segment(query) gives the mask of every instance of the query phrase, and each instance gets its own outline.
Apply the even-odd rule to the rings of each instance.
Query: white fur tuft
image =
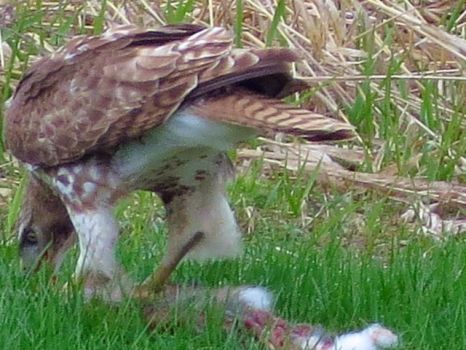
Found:
[[[238,292],[238,300],[244,305],[251,308],[269,311],[272,309],[273,303],[273,298],[272,294],[264,288],[260,287],[248,287]]]
[[[389,348],[398,345],[398,336],[388,329],[379,324],[372,324],[363,331],[372,339],[375,344],[381,348]]]
[[[386,328],[378,324],[374,324],[359,332],[344,334],[336,338],[335,350],[375,350],[394,347],[398,344],[398,337],[392,332]]]

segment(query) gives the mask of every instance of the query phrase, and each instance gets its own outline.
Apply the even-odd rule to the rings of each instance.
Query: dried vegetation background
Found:
[[[229,27],[234,32],[237,46],[286,46],[294,48],[303,56],[303,62],[295,67],[295,74],[313,85],[309,92],[294,97],[294,102],[303,104],[315,111],[349,121],[357,127],[358,135],[354,141],[346,145],[312,144],[275,135],[239,150],[236,155],[238,163],[244,170],[254,158],[264,161],[263,176],[273,177],[282,171],[315,173],[318,168],[317,183],[324,188],[340,191],[374,192],[404,204],[398,219],[420,222],[424,231],[439,237],[447,231],[455,234],[466,230],[465,212],[466,202],[466,1],[420,0],[413,1],[345,0],[278,0],[116,1],[0,1],[1,48],[0,53],[1,70],[0,87],[6,100],[25,69],[35,57],[52,51],[72,35],[98,33],[108,26],[124,23],[134,23],[147,27],[182,21]],[[0,164],[0,206],[4,207],[14,199],[12,194],[19,182],[17,166],[5,155]]]

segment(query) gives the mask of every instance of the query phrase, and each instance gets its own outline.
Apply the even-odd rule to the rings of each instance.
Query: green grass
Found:
[[[184,263],[173,278],[180,283],[197,282],[207,286],[254,284],[267,285],[277,296],[277,313],[291,320],[323,325],[334,332],[361,327],[371,322],[381,322],[402,334],[403,344],[399,349],[462,349],[466,341],[466,282],[464,241],[452,239],[440,243],[412,234],[412,229],[401,225],[394,228],[387,215],[396,209],[386,200],[377,205],[369,205],[350,194],[344,196],[336,194],[327,200],[318,191],[310,191],[310,200],[322,202],[326,213],[321,215],[309,208],[307,215],[317,218],[309,225],[303,225],[300,217],[293,214],[292,206],[287,206],[286,192],[302,193],[307,184],[276,183],[268,180],[258,181],[252,173],[240,178],[231,188],[232,200],[243,223],[246,209],[254,204],[256,214],[255,231],[245,236],[245,253],[240,259],[206,264]],[[70,280],[76,252],[69,257],[57,285],[50,284],[45,269],[27,280],[19,271],[15,245],[0,246],[1,299],[0,348],[9,349],[118,349],[137,348],[216,349],[261,348],[244,335],[222,333],[220,319],[213,317],[206,332],[198,333],[188,327],[178,327],[173,332],[149,331],[146,327],[137,303],[131,301],[115,308],[98,302],[84,304],[78,289],[69,294],[61,292],[62,283]],[[139,193],[117,210],[122,223],[123,235],[119,252],[122,261],[133,277],[141,281],[159,261],[165,245],[165,227],[161,219],[163,212],[159,204],[151,195]],[[365,217],[358,227],[351,227],[353,216],[359,213]],[[252,192],[244,191],[244,187],[254,177],[256,186]],[[266,199],[273,187],[278,196],[271,205]]]
[[[400,333],[403,341],[399,349],[453,350],[466,348],[466,248],[464,236],[435,241],[422,235],[419,224],[403,224],[399,216],[407,207],[383,194],[351,188],[345,193],[330,189],[324,193],[317,184],[316,174],[276,172],[268,179],[262,178],[262,164],[255,162],[230,188],[231,201],[245,235],[245,253],[237,260],[205,264],[183,263],[173,278],[180,283],[196,281],[207,286],[257,284],[266,286],[277,295],[277,313],[293,321],[320,324],[334,333],[364,326],[371,322],[380,322]],[[240,333],[223,333],[218,315],[212,309],[207,331],[199,333],[189,327],[179,327],[170,332],[147,330],[138,303],[129,301],[116,308],[99,302],[85,303],[78,288],[64,294],[61,286],[70,280],[76,258],[76,250],[69,256],[56,286],[49,283],[49,272],[44,269],[28,279],[20,273],[16,241],[9,238],[20,203],[20,191],[8,198],[8,207],[0,205],[0,323],[0,349],[261,349],[260,345]],[[391,79],[392,75],[403,74],[401,66],[408,61],[409,49],[402,55],[392,55],[388,61],[369,55],[360,65],[361,75],[379,74],[382,66],[388,77],[376,85],[368,79],[357,86],[353,101],[340,106],[357,128],[368,155],[359,170],[369,171],[395,165],[398,175],[424,177],[430,180],[465,181],[466,177],[455,169],[466,152],[464,96],[464,82],[446,82],[448,98],[453,99],[452,110],[438,108],[447,97],[441,94],[437,82],[428,80],[416,81],[419,97],[413,91],[411,82]],[[93,17],[93,27],[85,27],[81,17],[84,6],[70,12],[64,0],[52,11],[44,11],[42,1],[31,1],[29,6],[18,4],[16,21],[8,28],[2,29],[2,37],[12,48],[12,56],[0,78],[0,106],[10,96],[17,80],[30,64],[32,57],[40,54],[45,46],[58,47],[72,34],[99,33],[104,29],[106,15],[112,1],[104,1]],[[119,257],[131,275],[140,281],[152,271],[164,252],[166,229],[160,204],[150,193],[136,193],[116,208],[123,229]],[[161,9],[169,23],[191,20],[200,2],[186,1],[165,1]],[[286,43],[278,27],[280,22],[292,18],[285,1],[278,1],[268,29],[264,31],[264,44],[273,45]],[[4,153],[0,151],[0,188],[21,189],[21,174]],[[408,122],[403,118],[405,103],[414,96],[419,98],[418,119],[427,128],[406,132]],[[371,29],[361,20],[360,35],[355,45],[370,55],[379,52]],[[249,28],[244,24],[249,14],[232,10],[230,16],[237,46],[241,46]],[[442,21],[448,31],[453,32],[465,1],[459,1]],[[395,36],[399,28],[387,21],[383,45],[396,48]],[[312,99],[315,93],[331,87],[331,83],[317,86],[309,93],[303,95]],[[236,0],[236,7],[247,9],[248,0]],[[392,86],[396,87],[400,97],[393,96]],[[456,211],[464,216],[464,208]],[[420,156],[413,166],[412,159]]]

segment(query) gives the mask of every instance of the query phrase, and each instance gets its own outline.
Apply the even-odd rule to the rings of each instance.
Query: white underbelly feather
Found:
[[[150,131],[142,139],[129,142],[118,150],[115,154],[112,161],[112,167],[117,171],[124,182],[136,183],[153,177],[170,163],[176,160],[183,164],[178,171],[186,174],[189,178],[196,169],[202,168],[207,170],[215,165],[213,157],[234,147],[238,143],[256,135],[253,129],[212,121],[180,110],[170,118],[165,124]],[[196,164],[190,164],[192,160]]]

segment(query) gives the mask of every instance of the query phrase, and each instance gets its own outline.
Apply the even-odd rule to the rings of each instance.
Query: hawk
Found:
[[[168,231],[168,246],[158,268],[137,290],[141,295],[158,289],[185,255],[191,258],[206,259],[235,256],[240,249],[240,234],[226,195],[225,186],[234,170],[226,152],[237,144],[264,132],[281,132],[301,136],[310,141],[347,139],[353,136],[353,127],[346,123],[282,102],[280,98],[302,88],[302,84],[290,76],[290,64],[299,60],[299,55],[287,48],[233,49],[231,34],[223,28],[186,25],[166,25],[155,29],[143,29],[133,26],[116,27],[99,36],[75,37],[63,48],[33,64],[20,81],[6,111],[5,137],[8,150],[26,166],[29,177],[18,224],[21,256],[26,267],[43,258],[58,267],[66,251],[77,236],[80,250],[75,275],[83,280],[86,295],[106,295],[116,300],[133,291],[133,285],[117,262],[115,249],[120,229],[112,211],[118,200],[136,190],[153,191],[161,198],[166,208]]]

